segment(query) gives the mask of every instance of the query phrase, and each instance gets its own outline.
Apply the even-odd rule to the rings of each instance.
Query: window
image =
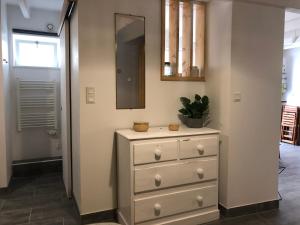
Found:
[[[58,53],[59,45],[59,38],[41,36],[31,35],[17,34],[13,34],[14,61],[14,66],[36,67],[59,68],[59,57]]]
[[[205,14],[206,4],[203,2],[195,0],[162,0],[162,35],[162,80],[204,80],[204,62],[205,30]]]

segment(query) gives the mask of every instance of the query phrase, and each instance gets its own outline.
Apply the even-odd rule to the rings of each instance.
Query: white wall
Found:
[[[134,120],[148,120],[152,126],[164,125],[177,120],[177,111],[180,106],[179,96],[191,96],[196,93],[206,93],[211,97],[212,126],[222,130],[221,141],[221,177],[220,200],[225,207],[229,208],[277,199],[277,177],[280,110],[280,94],[284,12],[283,8],[239,2],[214,1],[209,8],[208,33],[208,68],[207,83],[192,82],[160,82],[160,0],[125,0],[121,1],[88,0],[79,2],[71,24],[72,34],[72,67],[73,157],[74,194],[82,214],[112,209],[116,207],[115,159],[114,130],[118,128],[131,127]],[[114,12],[146,16],[146,110],[116,110],[114,34]],[[96,87],[96,104],[86,105],[85,100],[85,87]],[[234,103],[231,96],[235,92],[241,92],[242,101]]]
[[[16,78],[31,80],[44,80],[46,81],[57,80],[58,82],[57,86],[60,91],[60,69],[34,68],[15,67],[12,64],[10,68],[11,81],[12,99],[13,99],[11,107],[11,118],[10,122],[11,126],[11,134],[13,138],[12,147],[12,156],[13,160],[21,160],[39,158],[58,156],[61,156],[61,149],[59,135],[52,137],[47,134],[47,129],[43,128],[26,129],[21,132],[17,132],[16,99]],[[31,11],[31,15],[30,19],[26,19],[23,17],[19,7],[11,5],[8,5],[8,24],[9,30],[10,52],[10,61],[13,62],[12,28],[40,31],[47,31],[46,26],[47,23],[58,24],[60,17],[59,12],[33,9]],[[60,94],[58,91],[58,106],[60,106]],[[58,118],[60,118],[60,107],[58,107]]]
[[[72,178],[72,174],[71,167],[72,163],[71,154],[71,123],[70,118],[71,120],[70,113],[71,112],[70,105],[70,89],[71,91],[70,82],[70,54],[69,56],[70,48],[70,39],[69,28],[70,26],[69,21],[65,21],[60,34],[61,56],[61,70],[60,85],[61,113],[60,111],[61,117],[61,121],[63,121],[61,124],[61,145],[63,164],[63,178],[64,184],[66,188],[68,197],[72,197],[72,182],[71,184]]]
[[[4,1],[1,1],[0,5],[1,7],[1,23],[0,28],[1,32],[0,55],[1,55],[0,76],[0,85],[1,89],[0,96],[0,168],[0,187],[7,187],[11,176],[11,146],[10,123],[7,121],[10,121],[10,113],[9,111],[10,107],[11,97],[10,88],[9,63],[3,62],[3,59],[9,61],[8,54],[8,39],[7,16],[7,9]]]
[[[71,64],[71,108],[72,119],[71,123],[72,133],[72,166],[73,188],[73,194],[79,208],[80,212],[82,212],[81,197],[81,186],[82,184],[81,179],[82,173],[81,169],[80,134],[81,133],[80,128],[80,95],[81,91],[80,88],[79,65],[79,42],[78,38],[79,34],[78,28],[78,11],[76,7],[70,23],[70,39],[71,37],[70,44],[71,52],[70,56]]]
[[[215,33],[211,32],[215,39],[220,41],[219,53],[224,47],[227,54],[222,53],[209,63],[210,71],[208,77],[207,90],[213,97],[215,101],[222,101],[223,106],[216,107],[217,112],[213,106],[211,111],[215,113],[214,118],[215,122],[214,127],[222,129],[221,160],[221,175],[220,202],[224,207],[229,208],[269,201],[277,199],[277,176],[279,145],[279,134],[281,99],[281,76],[283,36],[284,32],[284,9],[265,5],[253,4],[242,2],[234,2],[232,6],[231,45],[231,53],[228,53],[228,45],[222,36],[217,37]],[[233,102],[233,96],[236,92],[241,93],[241,102]],[[211,30],[216,30],[224,24],[220,22],[212,25]],[[217,52],[211,43],[209,52]],[[225,68],[224,72],[216,73],[218,68]],[[225,19],[228,23],[230,19],[228,15]],[[223,16],[218,19],[223,21]],[[230,25],[225,24],[230,30]],[[218,87],[224,84],[223,88]]]
[[[281,79],[283,50],[282,50],[284,34],[284,9],[275,7],[243,3],[242,2],[233,4],[232,45],[232,80],[231,93],[241,92],[242,98],[241,102],[235,103],[231,101],[231,143],[229,155],[229,169],[228,196],[229,200],[226,204],[230,207],[269,201],[277,199],[277,195],[279,140],[279,135],[281,103]]]
[[[292,105],[300,106],[300,91],[299,87],[300,77],[300,48],[294,48],[290,49],[284,50],[284,62],[286,71],[287,81],[287,92],[284,94],[283,99],[287,101],[287,104]]]
[[[220,149],[220,156],[223,160],[220,161],[220,192],[219,194],[220,202],[227,202],[227,184],[228,180],[226,179],[228,175],[228,154],[230,134],[230,115],[231,109],[229,104],[231,83],[231,48],[232,14],[232,2],[228,1],[213,1],[208,5],[207,12],[208,12],[207,19],[207,58],[208,62],[207,73],[206,91],[211,100],[211,109],[210,111],[212,123],[209,125],[214,128],[221,129],[222,131],[220,138],[221,142]]]
[[[293,19],[289,19],[285,21],[285,28],[284,41],[284,49],[294,48],[296,47],[300,47],[300,42],[299,38],[300,34],[300,18],[295,18]],[[285,15],[289,17],[290,13],[294,13],[292,15],[296,13],[300,15],[300,11],[293,10],[289,9],[291,10],[285,12]]]
[[[74,162],[80,161],[81,196],[76,198],[81,198],[81,214],[96,212],[116,208],[116,182],[114,134],[115,129],[131,127],[134,121],[149,121],[151,126],[164,125],[174,121],[178,121],[177,116],[180,105],[179,96],[191,96],[196,93],[204,94],[204,83],[196,82],[160,82],[160,48],[161,30],[160,0],[149,1],[145,0],[114,0],[110,1],[100,0],[86,0],[78,2],[79,70],[79,76],[75,82],[80,81],[80,102],[75,104],[80,107],[79,119],[81,124],[76,127],[76,139],[81,148],[75,150],[77,157]],[[116,88],[114,30],[114,12],[146,16],[146,109],[134,110],[116,110]],[[96,104],[86,105],[85,100],[85,87],[96,87]]]
[[[300,27],[300,18],[296,19],[295,19],[288,21],[285,22],[285,32],[293,32],[297,31],[297,35],[300,35],[299,31]]]
[[[47,134],[47,128],[37,128],[25,129],[20,132],[18,131],[16,126],[17,122],[17,109],[15,98],[16,100],[16,79],[18,78],[22,80],[37,80],[50,81],[54,80],[58,81],[57,87],[58,93],[57,92],[58,107],[57,111],[58,121],[58,127],[60,127],[60,94],[59,90],[60,86],[59,84],[60,80],[60,69],[33,68],[29,68],[13,67],[11,70],[11,79],[13,79],[12,86],[12,95],[11,115],[12,115],[11,122],[12,129],[11,134],[13,138],[12,147],[12,156],[13,160],[18,160],[35,159],[39,158],[60,156],[62,155],[59,135],[52,137]]]

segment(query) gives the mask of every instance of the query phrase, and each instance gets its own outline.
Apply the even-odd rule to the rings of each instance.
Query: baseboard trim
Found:
[[[73,197],[75,203],[75,207],[78,217],[80,221],[80,224],[84,225],[87,224],[95,223],[108,222],[117,222],[117,210],[115,209],[98,212],[81,215],[80,212],[78,204],[76,200],[77,199]],[[74,193],[72,193],[73,195],[74,197]]]
[[[77,219],[81,221],[81,219],[79,207],[77,201],[77,199],[75,197],[74,192],[72,192],[72,199],[74,200],[75,206],[76,215]]]
[[[117,222],[117,213],[115,209],[111,209],[113,210],[108,210],[99,212],[82,215],[80,216],[81,222],[81,224],[85,225],[86,224],[96,223],[107,222]]]
[[[219,204],[219,208],[222,216],[228,217],[232,217],[245,215],[259,212],[268,210],[277,209],[279,208],[279,200],[273,200],[275,201],[270,201],[261,203],[253,204],[239,207],[231,208],[228,209],[223,206]]]
[[[118,210],[117,209],[117,213],[118,221],[119,223],[125,225],[129,225],[125,219],[122,213]]]
[[[12,177],[27,177],[41,175],[52,173],[61,173],[62,171],[62,160],[60,156],[60,158],[56,157],[57,158],[51,158],[35,160],[27,160],[17,161],[13,162],[12,171]]]
[[[0,189],[0,194],[5,194],[9,192],[9,188],[7,187],[3,187],[1,188]]]

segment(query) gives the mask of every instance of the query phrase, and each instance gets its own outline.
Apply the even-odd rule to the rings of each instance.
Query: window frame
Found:
[[[188,1],[192,3],[196,1],[197,1],[197,4],[201,4],[205,7],[204,24],[204,46],[203,51],[204,59],[204,66],[203,64],[204,75],[202,76],[195,77],[190,75],[188,76],[180,76],[180,74],[176,71],[175,75],[166,76],[164,73],[165,65],[165,20],[165,10],[166,0],[161,0],[161,81],[200,81],[204,82],[205,80],[205,73],[207,65],[206,62],[206,44],[207,30],[206,32],[207,24],[207,2],[199,0],[176,0],[177,7],[176,5],[177,14],[176,23],[177,35],[176,39],[179,39],[179,3],[181,2]],[[191,57],[190,61],[193,62],[193,31],[191,31],[188,38],[192,39],[190,49],[191,47],[190,53]],[[177,70],[178,68],[179,40],[175,40],[177,41],[176,52],[176,64]],[[193,21],[191,29],[193,30]],[[192,15],[192,22],[193,20],[193,13]]]
[[[36,41],[32,40],[20,39],[14,38],[14,35],[20,35],[37,37],[54,38],[59,39],[57,38],[59,37],[50,35],[30,34],[14,32],[13,32],[12,36],[13,48],[13,67],[18,68],[36,68],[55,69],[60,69],[59,54],[59,41],[48,42],[46,41],[38,41],[38,44],[45,45],[53,46],[54,50],[54,55],[56,56],[55,61],[55,66],[42,66],[30,65],[26,65],[18,64],[20,55],[19,53],[20,51],[20,44],[24,43],[31,44],[36,44]]]

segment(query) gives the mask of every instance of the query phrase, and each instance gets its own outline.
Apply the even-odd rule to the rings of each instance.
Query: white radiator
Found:
[[[42,81],[28,80],[24,80],[16,79],[17,87],[16,86],[17,93],[17,127],[18,131],[22,131],[22,129],[27,128],[41,128],[43,127],[51,129],[57,129],[57,85],[56,81]]]

